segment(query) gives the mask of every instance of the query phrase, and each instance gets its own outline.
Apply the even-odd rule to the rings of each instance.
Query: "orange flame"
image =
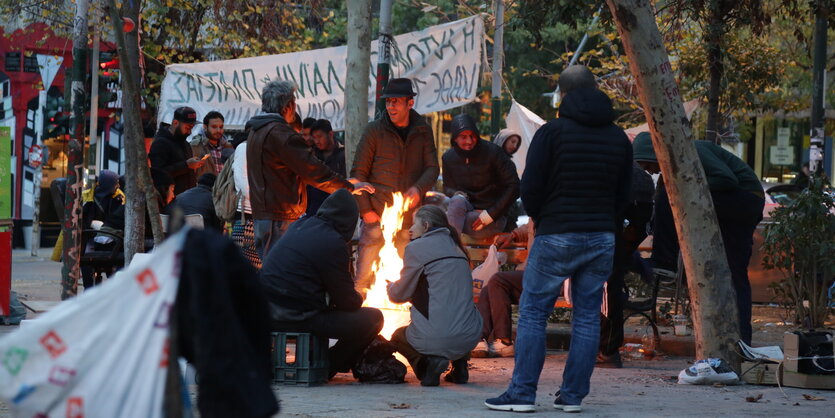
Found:
[[[393,203],[385,206],[380,223],[384,241],[384,245],[380,251],[378,261],[374,263],[372,269],[375,274],[375,282],[369,290],[363,306],[379,308],[382,312],[385,320],[384,327],[380,334],[389,340],[392,333],[398,328],[409,324],[410,319],[409,310],[410,304],[395,304],[389,300],[387,292],[387,282],[395,282],[399,280],[403,265],[403,261],[399,254],[395,245],[395,240],[402,227],[404,215],[410,206],[410,200],[398,192],[393,194]]]

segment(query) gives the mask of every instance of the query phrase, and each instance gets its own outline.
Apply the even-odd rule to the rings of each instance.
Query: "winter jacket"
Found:
[[[177,196],[170,206],[169,211],[176,207],[182,209],[184,215],[199,214],[203,217],[204,226],[214,228],[221,231],[223,227],[223,223],[217,216],[214,207],[211,188],[202,184],[198,184],[197,186],[188,190]]]
[[[386,203],[391,203],[393,192],[404,192],[414,185],[419,191],[422,199],[426,192],[432,189],[440,172],[433,135],[429,126],[417,112],[411,109],[409,131],[404,143],[386,112],[382,118],[369,123],[365,130],[357,148],[351,173],[352,177],[364,182],[370,182],[377,190],[371,195],[364,193],[356,197],[361,214],[372,210],[381,215]]]
[[[304,213],[307,206],[307,194],[304,186],[308,183],[329,193],[341,188],[353,191],[353,185],[329,168],[315,156],[300,134],[293,130],[279,114],[265,114],[253,117],[246,123],[246,130],[254,130],[253,135],[247,141],[247,156],[249,191],[253,218],[257,220],[296,220]]]
[[[444,193],[451,197],[457,192],[464,192],[475,209],[487,211],[491,217],[495,220],[505,215],[508,209],[519,196],[519,181],[515,166],[503,149],[495,144],[479,139],[473,149],[467,152],[460,149],[453,139],[451,148],[445,152],[442,158],[443,172]]]
[[[323,152],[318,149],[314,151],[316,157],[323,161],[328,167],[341,176],[346,176],[346,165],[344,148],[338,145],[328,157],[324,156]],[[312,186],[307,186],[308,202],[306,214],[311,215],[315,215],[323,202],[330,194]]]
[[[209,155],[204,164],[196,170],[196,176],[199,178],[202,174],[209,173],[218,175],[220,170],[216,169],[219,165],[222,169],[223,164],[221,161],[217,161],[215,157],[211,152],[211,146],[208,141],[207,137],[203,134],[197,134],[189,143],[194,157],[201,158],[205,155]],[[231,149],[232,146],[226,137],[222,137],[219,141],[217,147],[221,149],[227,148]]]
[[[240,194],[241,198],[239,204],[238,210],[248,215],[252,213],[249,194],[249,186],[247,168],[247,156],[246,151],[247,147],[247,143],[244,141],[237,146],[232,160],[233,168],[233,176],[236,192]]]
[[[354,289],[354,282],[349,269],[351,261],[350,249],[348,245],[358,221],[359,214],[355,201],[349,192],[340,189],[331,194],[323,203],[316,215],[303,218],[293,223],[279,241],[274,245],[265,258],[261,272],[261,281],[270,304],[270,316],[273,321],[303,321],[325,310],[354,311],[362,306],[362,298]]]
[[[521,193],[526,213],[536,222],[536,234],[549,234],[575,232],[614,232],[618,213],[625,209],[631,198],[632,147],[624,131],[613,123],[614,113],[610,99],[598,89],[587,88],[572,91],[565,96],[559,110],[560,117],[547,123],[536,132],[527,155],[526,168],[522,178]]]
[[[175,304],[170,313],[176,335],[171,345],[172,360],[181,355],[195,366],[199,378],[197,404],[201,417],[271,417],[278,411],[279,407],[271,387],[271,339],[267,302],[254,269],[231,240],[213,231],[190,230],[183,245],[182,266]]]
[[[154,139],[150,148],[149,157],[152,168],[163,170],[170,175],[174,182],[175,187],[174,191],[175,195],[179,194],[197,185],[197,177],[194,170],[188,167],[187,160],[193,157],[192,150],[185,138],[180,139],[176,138],[170,131],[168,126],[161,126]]]
[[[467,258],[451,238],[447,229],[439,228],[428,232],[407,245],[404,257],[404,264],[400,280],[388,286],[388,294],[391,301],[397,303],[411,302],[411,322],[406,331],[407,341],[421,354],[439,356],[455,360],[467,355],[480,340],[482,325],[482,319],[473,302],[472,277]]]
[[[759,178],[750,166],[732,153],[709,141],[698,140],[693,142],[704,171],[709,188],[712,192],[719,191],[743,190],[752,192],[762,197],[763,191]],[[637,161],[645,161],[658,162],[653,146],[649,132],[643,132],[637,135],[633,144],[634,150],[633,158]]]

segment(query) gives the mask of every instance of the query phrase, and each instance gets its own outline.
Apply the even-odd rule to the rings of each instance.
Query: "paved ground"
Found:
[[[713,387],[678,385],[676,379],[677,373],[689,363],[683,357],[648,361],[629,361],[624,369],[596,369],[593,375],[591,392],[584,402],[584,414],[588,416],[613,417],[634,417],[795,416],[830,416],[835,404],[835,392],[785,388],[786,398],[777,387],[745,385],[741,386]],[[471,359],[471,384],[455,385],[443,382],[440,387],[422,388],[412,373],[407,374],[407,383],[399,385],[367,385],[355,383],[349,374],[338,375],[334,381],[322,387],[300,387],[284,386],[276,388],[282,407],[282,415],[327,417],[332,416],[394,417],[407,416],[479,416],[494,417],[520,415],[487,410],[483,405],[484,399],[495,396],[504,391],[512,373],[514,359]],[[540,380],[536,416],[559,413],[552,406],[553,394],[559,385],[566,358],[565,352],[552,352],[546,360],[546,366]],[[822,401],[808,401],[803,398],[803,393],[826,399]],[[746,402],[746,397],[755,397],[763,393],[762,399],[755,403]]]
[[[662,357],[650,361],[629,360],[624,369],[597,369],[593,375],[591,392],[584,402],[584,413],[589,416],[697,417],[732,416],[831,416],[835,405],[835,392],[785,388],[785,395],[776,387],[757,386],[709,387],[678,385],[675,376],[692,360],[685,357]],[[414,416],[509,416],[513,414],[488,411],[483,405],[484,399],[498,395],[505,389],[513,370],[513,359],[471,359],[471,384],[457,385],[443,383],[441,387],[431,388],[421,387],[411,372],[407,374],[407,383],[399,385],[368,385],[356,383],[349,374],[340,374],[327,385],[319,387],[275,387],[282,404],[282,415],[294,416],[387,417]],[[41,249],[40,257],[32,258],[27,251],[14,250],[12,288],[27,300],[56,301],[60,299],[60,264],[48,260],[52,249]],[[552,409],[553,394],[559,384],[566,357],[564,351],[550,351],[541,380],[536,416],[561,412]],[[755,310],[755,345],[779,343],[784,330],[793,327],[780,324],[780,312],[774,308],[760,307]],[[0,417],[9,416],[7,407],[0,402]],[[0,326],[0,337],[17,328]],[[757,397],[760,393],[764,396],[756,403],[747,402],[745,397]],[[804,400],[804,394],[826,399],[819,401]],[[666,334],[662,339],[676,340]],[[36,316],[29,312],[29,320]]]

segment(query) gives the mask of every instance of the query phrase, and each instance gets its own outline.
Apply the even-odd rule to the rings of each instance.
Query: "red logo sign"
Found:
[[[164,368],[168,366],[169,352],[169,341],[167,338],[164,343],[162,355],[161,360],[159,366],[160,368]]]
[[[59,357],[65,350],[66,352],[67,347],[58,334],[53,330],[46,334],[39,340],[42,346],[47,350],[49,354],[53,359]]]
[[[72,397],[67,400],[66,418],[84,418],[83,407],[83,398],[79,397]]]
[[[29,152],[29,165],[34,168],[38,168],[42,163],[42,151],[41,146],[35,144],[30,147]]]
[[[51,369],[48,380],[51,383],[58,386],[64,386],[75,376],[76,372],[75,370],[56,365]]]
[[[136,279],[143,291],[146,295],[150,294],[158,290],[159,286],[156,278],[154,274],[150,269],[146,269],[138,275]]]

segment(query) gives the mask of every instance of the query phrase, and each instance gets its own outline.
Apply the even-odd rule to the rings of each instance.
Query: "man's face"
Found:
[[[318,129],[312,132],[313,142],[316,148],[321,151],[328,151],[332,149],[334,145],[333,132],[327,132]]]
[[[214,118],[209,120],[205,126],[205,130],[206,136],[210,141],[215,142],[219,141],[223,137],[224,131],[224,121],[219,118]]]
[[[191,123],[184,122],[177,120],[172,121],[172,126],[175,130],[173,132],[175,136],[182,137],[186,137],[190,136],[192,131],[195,124]]]
[[[397,97],[395,98],[389,98],[385,99],[387,113],[395,126],[402,127],[408,126],[410,109],[414,106],[414,99],[410,97]]]
[[[306,143],[310,146],[314,144],[314,138],[311,133],[311,129],[309,128],[303,128],[301,133]]]
[[[454,140],[457,146],[461,149],[465,151],[471,151],[475,146],[478,139],[473,131],[468,130],[460,133]]]
[[[656,174],[660,173],[660,166],[657,162],[643,161],[639,161],[637,162],[639,166],[646,171],[651,174]]]

